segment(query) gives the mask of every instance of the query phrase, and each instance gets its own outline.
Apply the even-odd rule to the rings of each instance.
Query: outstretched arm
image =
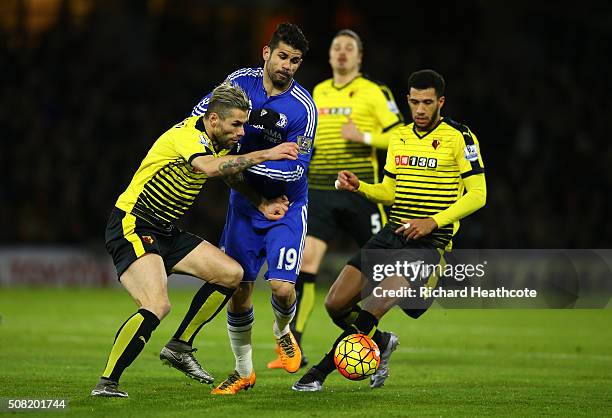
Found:
[[[384,205],[390,205],[394,203],[395,195],[395,187],[396,183],[394,178],[385,175],[382,183],[375,184],[371,184],[360,181],[356,175],[349,171],[342,170],[338,174],[338,178],[336,182],[336,189],[350,191],[358,193],[370,200],[376,203],[380,203]]]
[[[191,162],[192,166],[209,177],[225,176],[237,174],[249,168],[265,161],[284,160],[293,160],[297,159],[298,153],[298,148],[296,143],[282,143],[270,149],[252,152],[244,155],[233,155],[220,157],[216,157],[212,155],[204,155],[194,158]]]

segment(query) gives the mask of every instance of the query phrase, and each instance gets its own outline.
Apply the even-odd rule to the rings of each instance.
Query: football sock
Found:
[[[197,334],[203,326],[214,318],[226,304],[234,292],[235,289],[207,282],[198,291],[195,295],[188,311],[174,335],[172,340],[167,345],[168,348],[174,349],[183,347],[183,351],[190,349]],[[183,344],[172,344],[171,342]]]
[[[335,368],[334,360],[334,354],[337,344],[346,336],[356,333],[360,333],[372,336],[376,330],[378,323],[376,317],[366,310],[361,310],[354,324],[347,328],[343,332],[334,342],[331,349],[318,364],[314,366],[317,370],[321,372],[326,376],[332,372]]]
[[[135,359],[142,350],[153,332],[160,322],[156,315],[149,311],[141,308],[133,315],[124,322],[117,332],[102,378],[117,382],[123,372]]]
[[[340,316],[331,318],[334,323],[343,330],[344,330],[353,325],[358,316],[362,309],[358,304],[354,304],[348,312]]]
[[[277,339],[288,333],[290,330],[289,324],[295,315],[296,309],[296,302],[293,303],[289,308],[285,308],[279,305],[274,296],[272,296],[271,301],[272,309],[274,314],[275,320],[273,327],[273,333]]]
[[[252,306],[248,311],[241,313],[233,313],[228,310],[227,315],[227,326],[230,342],[236,361],[235,370],[243,377],[249,377],[253,369],[252,356],[251,331],[254,323],[254,311]]]
[[[291,330],[299,345],[301,342],[302,335],[306,327],[308,319],[310,318],[314,306],[315,298],[315,290],[316,274],[300,272],[296,283],[296,314],[290,325]]]
[[[331,319],[338,326],[344,330],[354,324],[359,314],[362,310],[358,304],[354,304],[351,308],[352,309],[342,316]],[[384,351],[388,342],[388,337],[386,338],[380,330],[376,329],[372,335],[372,339],[379,347],[380,351]]]

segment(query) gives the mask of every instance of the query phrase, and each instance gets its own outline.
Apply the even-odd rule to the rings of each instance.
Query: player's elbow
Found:
[[[469,191],[474,206],[474,210],[477,210],[485,206],[487,198],[486,188],[478,188]]]
[[[381,203],[386,206],[390,206],[394,204],[395,200],[395,187],[393,184],[393,187],[387,186],[385,187],[383,196],[380,203]]]
[[[216,163],[213,158],[207,158],[207,156],[201,156],[194,159],[191,164],[197,171],[203,173],[208,178],[217,177],[221,175],[219,164]]]
[[[395,201],[394,196],[392,196],[389,198],[383,199],[380,203],[385,206],[389,206],[393,205]]]

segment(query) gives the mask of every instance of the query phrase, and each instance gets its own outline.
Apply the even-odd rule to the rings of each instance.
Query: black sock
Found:
[[[142,350],[153,332],[160,322],[156,315],[149,311],[141,308],[124,323],[117,332],[114,343],[108,358],[106,367],[101,378],[106,379],[111,381],[118,382],[123,372],[136,358]]]
[[[189,309],[183,320],[174,335],[172,340],[166,345],[170,344],[169,348],[173,348],[172,341],[181,343],[185,349],[192,346],[196,335],[203,326],[214,318],[226,304],[236,289],[206,282],[197,292],[192,301]]]
[[[343,330],[345,330],[354,324],[354,323],[362,309],[357,303],[351,307],[349,311],[344,314],[340,316],[331,318],[334,323]]]
[[[362,333],[368,335],[372,334],[376,329],[378,321],[374,315],[365,310],[361,310],[354,324],[347,328],[335,341],[331,349],[318,364],[314,366],[317,370],[326,376],[332,372],[335,368],[334,357],[335,348],[342,339],[347,336],[356,333]]]
[[[372,314],[366,310],[361,310],[356,320],[355,319],[354,327],[361,333],[371,336],[374,334],[378,325],[378,319]]]
[[[299,345],[301,345],[301,338],[306,326],[307,322],[310,317],[314,305],[316,274],[300,272],[295,286],[296,294],[296,313],[290,324],[290,328]]]
[[[339,327],[344,330],[354,324],[359,314],[362,310],[358,304],[352,306],[350,311],[339,317],[332,317],[332,321]],[[385,350],[389,339],[389,337],[382,333],[380,330],[376,329],[372,336],[372,340],[377,344],[381,352]]]

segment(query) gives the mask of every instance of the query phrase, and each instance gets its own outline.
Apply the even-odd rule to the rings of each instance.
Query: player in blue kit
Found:
[[[252,363],[251,331],[254,320],[254,315],[251,297],[255,279],[264,262],[269,263],[265,277],[272,290],[271,303],[275,318],[273,331],[284,368],[292,374],[299,369],[301,358],[300,348],[288,327],[295,314],[296,299],[295,284],[300,269],[307,225],[307,210],[308,198],[306,173],[311,156],[317,123],[317,111],[310,94],[292,79],[308,49],[308,42],[299,28],[291,23],[281,23],[273,34],[268,45],[263,48],[264,68],[243,68],[229,75],[227,79],[240,86],[251,100],[252,110],[237,152],[241,154],[272,147],[284,141],[295,142],[299,145],[298,160],[282,160],[255,165],[243,173],[241,178],[228,179],[232,186],[227,218],[220,244],[228,255],[238,261],[244,270],[244,279],[228,304],[228,333],[236,361],[235,371],[213,390],[213,394],[234,394],[255,384],[255,376]],[[198,314],[204,308],[196,294],[187,314],[173,338],[164,348],[160,356],[188,375],[200,373],[201,369],[195,358],[185,364],[170,361],[173,353],[192,352],[193,339],[203,324]],[[285,200],[288,210],[280,220],[270,221],[263,216],[241,184],[246,184],[265,198]],[[202,99],[193,110],[192,115],[205,113],[210,94]]]

